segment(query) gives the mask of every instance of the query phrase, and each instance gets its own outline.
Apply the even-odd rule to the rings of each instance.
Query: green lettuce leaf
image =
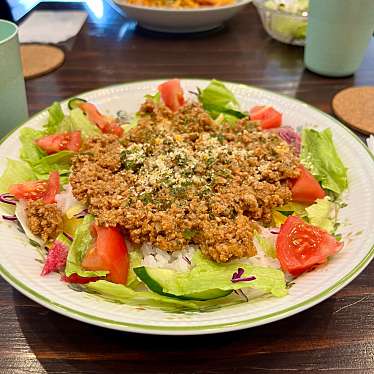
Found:
[[[101,132],[99,128],[88,120],[88,119],[84,114],[82,110],[78,108],[76,108],[70,111],[70,127],[71,125],[70,131],[80,131],[83,139],[86,139],[90,137],[96,136],[101,134]]]
[[[64,118],[59,124],[56,130],[56,133],[60,133],[69,132],[75,131],[74,125],[70,115],[69,116],[65,116]]]
[[[129,269],[128,278],[126,286],[133,288],[140,284],[141,283],[138,279],[133,269],[133,268],[141,266],[141,258],[140,254],[136,251],[130,251],[129,254]]]
[[[139,122],[140,115],[137,113],[131,120],[129,123],[126,123],[120,126],[124,129],[125,132],[127,132],[131,129],[136,127],[138,124],[138,120]]]
[[[22,128],[20,131],[20,141],[22,145],[20,151],[20,158],[25,161],[32,165],[33,165],[47,154],[39,148],[35,143],[35,139],[36,140],[44,136],[46,134],[42,131],[29,128]]]
[[[8,192],[11,185],[24,182],[30,180],[36,179],[36,175],[30,166],[26,163],[24,161],[8,159],[7,165],[5,170],[0,178],[0,193]]]
[[[225,113],[219,113],[219,114],[215,119],[216,123],[220,125],[222,125],[225,123],[234,124],[238,121],[238,117]]]
[[[271,21],[271,27],[274,32],[281,35],[286,38],[293,39],[305,39],[307,30],[307,21],[297,17],[293,18],[288,15],[273,15]]]
[[[315,203],[305,209],[307,213],[307,217],[310,224],[320,227],[324,229],[330,233],[333,233],[335,229],[336,217],[336,204],[330,201],[330,200],[327,196],[323,199],[317,199]]]
[[[53,171],[57,170],[61,176],[70,172],[71,160],[75,152],[65,150],[54,154],[46,156],[42,158],[36,163],[32,167],[35,173],[38,177],[42,179],[49,175]]]
[[[280,207],[275,208],[275,210],[281,213],[286,216],[291,215],[296,215],[300,217],[304,217],[306,214],[305,210],[306,206],[305,204],[294,202],[290,202]]]
[[[274,209],[272,211],[272,225],[276,227],[279,227],[286,221],[287,217],[280,212]]]
[[[88,283],[85,287],[89,292],[93,292],[108,300],[131,305],[144,306],[148,306],[166,309],[169,307],[180,309],[199,309],[198,304],[194,302],[190,301],[179,300],[156,294],[150,291],[136,291],[123,285],[113,283],[103,280]]]
[[[82,259],[83,259],[92,242],[92,239],[90,231],[91,224],[92,224],[95,218],[91,215],[86,215],[83,220],[82,224],[76,229],[75,236],[70,248],[69,251],[66,264],[65,271],[66,276],[69,276],[73,274],[77,274],[82,277],[87,277],[104,276],[109,272],[105,270],[99,271],[92,271],[84,270],[81,266]]]
[[[65,245],[69,250],[72,243],[72,241],[67,238],[64,234],[60,234],[56,237],[55,241],[58,241]]]
[[[238,101],[230,90],[228,90],[222,82],[216,80],[212,80],[210,84],[204,89],[200,91],[198,97],[205,110],[208,111],[212,118],[215,119],[221,114],[223,114],[225,119],[230,122],[232,122],[238,119],[246,117],[246,115],[240,111]]]
[[[287,293],[285,278],[283,272],[275,268],[255,266],[238,262],[234,262],[223,264],[216,263],[206,258],[198,251],[193,258],[194,267],[189,273],[182,273],[167,269],[158,269],[158,273],[162,274],[163,284],[163,292],[172,294],[178,296],[207,291],[213,289],[228,290],[232,290],[244,288],[251,288],[280,297],[285,296]],[[256,280],[245,282],[232,282],[231,280],[234,273],[238,271],[238,267],[244,269],[244,277],[256,276]]]
[[[20,152],[20,158],[29,164],[35,175],[35,179],[48,179],[50,172],[57,170],[60,175],[60,181],[62,185],[66,184],[68,181],[68,174],[70,173],[71,159],[74,153],[70,151],[62,151],[51,155],[47,155],[34,143],[36,139],[45,136],[45,133],[31,128],[25,128],[21,130],[20,138],[22,145]]]
[[[144,96],[146,100],[147,99],[151,100],[155,103],[160,103],[161,99],[161,95],[160,92],[158,92],[153,95],[148,94]]]
[[[58,133],[76,131],[81,131],[82,138],[88,138],[99,134],[102,132],[95,125],[90,122],[81,109],[77,108],[71,110],[69,115],[65,116],[62,110],[60,103],[56,102],[48,108],[49,115],[47,123],[43,127],[43,134],[46,135]]]
[[[60,185],[63,186],[69,183],[69,175],[60,175]]]
[[[271,239],[269,238],[267,238],[255,232],[254,239],[257,240],[258,245],[261,247],[266,255],[267,256],[274,258],[276,258],[276,253],[275,246]]]
[[[339,196],[348,186],[347,177],[347,169],[342,162],[335,148],[332,137],[332,133],[330,129],[319,132],[313,129],[304,129],[302,133],[302,140],[301,161],[305,166],[315,176],[317,180],[321,182],[322,187],[333,192]]]
[[[48,109],[49,114],[48,121],[43,127],[45,131],[46,134],[52,134],[56,133],[59,125],[64,118],[64,114],[61,107],[60,103],[56,102],[54,102]]]

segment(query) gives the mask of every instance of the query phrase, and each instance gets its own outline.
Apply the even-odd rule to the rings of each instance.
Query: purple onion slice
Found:
[[[3,219],[8,221],[12,221],[14,222],[18,220],[16,216],[14,215],[2,215],[2,217]]]
[[[2,193],[4,194],[0,194],[0,202],[7,204],[13,205],[17,205],[16,204],[17,199],[12,195],[8,193]]]
[[[279,234],[280,230],[280,228],[272,228],[269,230],[271,234]]]
[[[83,218],[88,214],[88,210],[86,209],[85,209],[80,212],[74,215],[75,218]]]
[[[256,277],[254,276],[246,277],[242,278],[243,273],[244,275],[245,270],[242,268],[238,268],[238,271],[233,273],[231,280],[231,282],[235,283],[240,282],[252,281],[256,279]]]
[[[65,232],[63,234],[71,241],[75,240],[74,239],[71,235]]]
[[[297,155],[300,155],[301,147],[301,137],[299,133],[295,131],[292,127],[279,127],[271,130],[276,133],[286,142],[294,147]]]

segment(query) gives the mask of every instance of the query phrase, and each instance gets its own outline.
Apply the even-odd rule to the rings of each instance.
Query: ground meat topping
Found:
[[[26,208],[27,223],[29,228],[34,235],[41,237],[43,241],[47,242],[56,238],[58,234],[62,232],[62,215],[58,208],[57,209],[57,204],[46,204],[41,200],[34,201],[28,201]]]
[[[254,230],[261,224],[270,224],[272,208],[285,204],[291,199],[291,192],[287,183],[288,179],[297,177],[299,162],[292,148],[275,133],[260,130],[257,123],[245,119],[233,124],[217,125],[198,103],[189,103],[174,114],[164,106],[148,100],[141,107],[138,126],[132,129],[121,139],[106,135],[89,140],[82,151],[73,161],[73,168],[70,180],[75,197],[88,205],[89,212],[94,215],[100,225],[113,226],[119,225],[127,229],[131,240],[136,243],[150,242],[163,250],[172,251],[180,250],[187,244],[197,244],[206,255],[219,262],[225,262],[232,258],[248,257],[256,254],[252,239]]]

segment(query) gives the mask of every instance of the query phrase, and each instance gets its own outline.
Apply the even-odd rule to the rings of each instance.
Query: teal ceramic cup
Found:
[[[0,136],[1,138],[28,118],[28,113],[24,79],[22,69],[19,44],[18,39],[18,29],[16,25],[8,21],[0,19]]]
[[[316,73],[332,77],[341,77],[351,75],[357,71],[362,61],[369,42],[374,30],[374,0],[310,0],[308,20],[308,27],[304,59],[305,64],[308,69]]]

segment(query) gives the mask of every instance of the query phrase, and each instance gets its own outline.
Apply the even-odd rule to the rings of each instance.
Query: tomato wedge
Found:
[[[283,270],[295,276],[297,276],[306,271],[313,269],[316,265],[325,263],[329,256],[335,255],[343,247],[343,243],[337,241],[334,236],[330,235],[327,231],[312,225],[306,223],[300,218],[296,216],[289,216],[281,228],[276,241],[276,254]]]
[[[39,181],[29,181],[19,184],[14,184],[9,188],[9,192],[19,200],[37,200],[43,198],[47,190],[48,186],[48,181],[37,180]]]
[[[96,271],[99,270],[105,270],[110,271],[106,278],[114,283],[126,284],[128,275],[129,265],[128,252],[125,241],[119,229],[111,227],[100,227],[93,223],[93,233],[96,238],[95,244],[86,254],[82,262],[82,267],[88,270]]]
[[[322,188],[319,183],[314,177],[304,166],[300,165],[299,167],[300,171],[300,176],[296,180],[290,181],[293,185],[291,189],[293,200],[297,202],[308,203],[314,203],[318,199],[324,198],[326,195],[325,191]]]
[[[250,111],[250,119],[253,120],[261,121],[261,128],[264,129],[276,128],[281,126],[282,122],[282,114],[274,109],[272,106],[254,106]]]
[[[48,185],[47,190],[44,196],[43,195],[43,199],[46,204],[50,204],[56,202],[55,198],[57,193],[59,193],[60,187],[60,179],[59,174],[57,171],[53,171],[50,175],[48,181]]]
[[[50,204],[55,202],[55,195],[59,192],[60,186],[59,172],[53,171],[50,175],[48,181],[42,180],[33,181],[29,181],[19,184],[12,185],[9,189],[9,192],[19,200],[35,200],[42,199],[46,204]]]
[[[179,108],[183,106],[185,102],[183,90],[180,83],[180,79],[172,79],[158,86],[158,89],[161,95],[161,97],[166,106],[174,112],[176,112]]]
[[[75,131],[73,132],[67,132],[59,134],[49,135],[41,138],[35,141],[38,146],[48,154],[53,154],[59,152],[63,150],[69,150],[74,152],[78,152],[81,146],[81,136],[80,131]]]
[[[80,131],[69,132],[70,136],[70,138],[67,145],[67,150],[73,151],[74,152],[78,152],[80,149],[82,141]]]
[[[87,116],[89,120],[95,124],[103,133],[109,134],[113,134],[119,137],[123,134],[124,130],[118,123],[109,119],[105,116],[100,113],[94,104],[86,102],[82,102],[79,106],[84,112]]]

